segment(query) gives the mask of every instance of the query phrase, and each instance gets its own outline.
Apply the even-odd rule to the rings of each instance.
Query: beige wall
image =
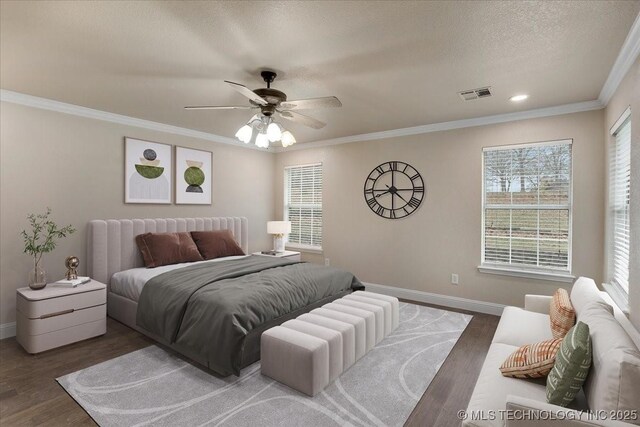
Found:
[[[18,232],[27,226],[26,215],[32,212],[43,212],[48,205],[53,209],[53,218],[59,225],[72,224],[79,230],[74,235],[61,241],[55,251],[44,256],[44,266],[51,279],[58,280],[64,272],[64,257],[73,254],[80,256],[82,274],[86,264],[85,231],[87,221],[100,218],[191,217],[216,216],[248,216],[250,229],[249,244],[251,250],[270,248],[272,243],[266,232],[266,221],[273,219],[274,207],[273,183],[275,158],[272,154],[191,138],[179,136],[22,106],[3,102],[0,106],[1,205],[0,210],[0,324],[15,321],[15,289],[26,285],[27,273],[31,266],[31,257],[22,253],[23,244]],[[213,206],[200,206],[123,204],[124,136],[213,151]]]
[[[581,113],[419,135],[278,153],[275,190],[277,216],[282,217],[283,193],[283,168],[288,165],[324,162],[324,255],[306,257],[320,262],[324,256],[329,258],[332,265],[349,269],[363,281],[502,304],[522,305],[525,293],[551,294],[561,283],[485,274],[477,271],[481,253],[481,151],[482,147],[559,139],[573,138],[574,167],[573,274],[592,277],[599,282],[602,278],[604,203],[604,147],[603,142],[604,112],[600,110]],[[389,160],[405,161],[417,168],[426,182],[427,194],[420,208],[408,218],[397,220],[382,219],[369,210],[363,196],[363,182],[374,166]],[[450,284],[450,273],[459,273],[460,284],[456,286]]]
[[[613,139],[610,135],[610,129],[627,107],[631,106],[632,114],[631,169],[631,216],[630,257],[629,298],[630,318],[636,327],[640,329],[640,130],[640,59],[638,59],[627,74],[610,101],[605,111],[605,146],[611,143]],[[608,161],[604,164],[608,165]]]

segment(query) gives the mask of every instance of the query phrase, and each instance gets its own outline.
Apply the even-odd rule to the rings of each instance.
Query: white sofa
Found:
[[[640,425],[640,335],[605,293],[599,291],[593,280],[582,277],[575,282],[570,294],[571,301],[576,311],[578,320],[589,325],[592,342],[593,363],[583,389],[568,409],[546,403],[546,379],[528,380],[503,377],[498,369],[506,358],[520,346],[552,338],[549,317],[550,296],[525,295],[525,308],[505,307],[487,355],[462,422],[464,427],[553,425],[572,426],[621,426]],[[625,422],[612,420],[610,410],[620,411],[636,409],[637,413],[636,419]],[[590,410],[603,410],[597,418],[581,411]]]

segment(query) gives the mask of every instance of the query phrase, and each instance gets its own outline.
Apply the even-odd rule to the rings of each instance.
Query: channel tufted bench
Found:
[[[261,339],[261,373],[309,396],[314,396],[323,389],[393,331],[399,325],[399,304],[397,298],[363,291],[358,291],[312,311],[263,332]]]

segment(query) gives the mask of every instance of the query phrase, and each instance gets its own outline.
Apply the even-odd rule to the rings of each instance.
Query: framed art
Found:
[[[212,202],[212,152],[187,148],[176,146],[176,204],[203,204],[210,205]]]
[[[168,204],[172,203],[172,186],[173,166],[171,145],[152,142],[125,137],[125,203],[147,203]]]

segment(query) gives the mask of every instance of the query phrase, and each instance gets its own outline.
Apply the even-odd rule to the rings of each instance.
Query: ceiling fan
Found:
[[[284,147],[291,145],[297,141],[289,131],[283,131],[282,126],[275,122],[273,117],[275,116],[316,129],[321,129],[327,124],[310,116],[299,113],[294,110],[304,110],[318,108],[342,107],[339,99],[334,96],[288,101],[284,92],[271,88],[271,84],[275,79],[277,75],[274,71],[263,70],[260,74],[268,87],[252,90],[241,84],[229,81],[224,82],[250,100],[250,105],[246,106],[188,106],[184,109],[191,110],[261,110],[255,115],[236,133],[236,137],[247,144],[255,138],[256,145],[263,148],[268,148],[269,141],[274,142],[281,140]]]

